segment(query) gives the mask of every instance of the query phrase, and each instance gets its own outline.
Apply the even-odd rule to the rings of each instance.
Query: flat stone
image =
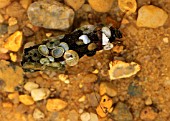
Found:
[[[67,107],[68,103],[60,99],[56,99],[58,98],[54,99],[49,99],[47,100],[46,109],[51,112],[61,111],[62,110]]]
[[[22,44],[22,37],[23,39],[22,32],[21,31],[17,31],[9,37],[7,39],[4,45],[4,49],[5,48],[12,51],[17,52],[20,48]]]
[[[33,82],[28,82],[24,85],[24,89],[28,91],[29,92],[30,92],[34,89],[36,89],[40,86],[39,85]]]
[[[0,8],[3,8],[7,6],[11,3],[11,0],[0,0]]]
[[[112,83],[106,82],[102,82],[100,85],[100,95],[102,95],[106,94],[111,97],[113,97],[117,95],[117,92],[115,87]]]
[[[23,7],[17,2],[14,2],[10,4],[6,9],[6,14],[12,17],[15,17],[20,19],[23,18],[23,15],[25,11]]]
[[[103,12],[101,13],[108,12],[110,10],[113,4],[114,0],[88,0],[89,3],[92,8],[93,9],[98,12]]]
[[[94,113],[90,113],[90,120],[88,121],[98,121],[98,116]]]
[[[142,109],[140,116],[141,119],[144,120],[150,121],[154,121],[157,115],[157,113],[151,108],[153,107],[144,107],[146,108]]]
[[[49,96],[50,92],[48,89],[44,88],[37,88],[39,89],[35,89],[31,90],[31,95],[34,101],[39,101],[45,99]]]
[[[8,25],[6,24],[0,24],[0,36],[5,34],[6,32],[7,34],[8,29]]]
[[[133,121],[133,117],[126,104],[122,103],[123,102],[118,102],[115,108],[112,113],[115,121]]]
[[[137,5],[136,0],[118,0],[118,5],[121,11],[123,12],[127,12],[127,14],[135,13],[137,8]]]
[[[25,105],[30,105],[34,104],[34,101],[31,96],[27,95],[19,95],[19,101]]]
[[[14,65],[6,61],[2,60],[0,62],[0,89],[4,90],[2,91],[10,92],[14,92],[17,85],[21,84],[23,81],[23,71],[21,67]]]
[[[28,16],[30,21],[31,21],[33,25],[43,27],[48,29],[52,29],[65,30],[69,28],[73,23],[74,15],[74,11],[68,7],[56,1],[47,2],[43,1],[38,1],[40,2],[35,2],[30,5],[27,11]]]
[[[136,23],[138,27],[142,27],[155,28],[162,26],[163,26],[166,21],[168,17],[168,14],[162,9],[158,7],[151,5],[145,5],[141,7],[138,12],[137,23]]]
[[[85,0],[64,0],[65,4],[69,6],[75,10],[76,11],[81,8],[81,7],[85,2]]]
[[[45,114],[40,110],[36,108],[33,113],[33,118],[36,120],[40,120],[45,118]]]
[[[80,117],[81,121],[89,121],[90,119],[90,114],[87,112],[85,112],[81,114]]]

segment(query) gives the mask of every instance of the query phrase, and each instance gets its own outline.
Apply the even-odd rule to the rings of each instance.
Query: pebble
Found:
[[[101,98],[99,94],[97,93],[91,92],[93,93],[88,94],[87,97],[87,98],[89,102],[90,106],[94,107],[98,106],[99,102],[97,101],[101,99],[99,98]]]
[[[152,105],[152,100],[149,96],[145,101],[145,105]]]
[[[157,115],[156,111],[155,113],[154,110],[151,108],[153,107],[146,107],[141,111],[140,118],[143,120],[151,121],[155,120],[155,119]]]
[[[44,88],[37,88],[39,89],[35,89],[31,90],[31,95],[34,101],[39,101],[45,99],[49,96],[50,92],[48,89]]]
[[[78,117],[79,117],[78,113],[74,110],[71,110],[68,115],[69,120],[72,121],[78,121]]]
[[[25,105],[33,105],[34,103],[34,101],[31,96],[27,95],[19,95],[19,101]]]
[[[10,53],[10,58],[12,62],[16,62],[17,61],[17,57],[16,53]]]
[[[167,44],[168,42],[169,44],[169,40],[168,37],[164,37],[163,40],[163,42]]]
[[[68,103],[60,99],[54,98],[56,99],[49,99],[47,100],[46,109],[51,112],[54,112],[59,111],[67,107]]]
[[[101,117],[106,117],[108,113],[111,113],[113,109],[112,104],[113,106],[113,100],[109,97],[107,95],[103,95],[105,96],[102,96],[100,103],[96,109],[97,114]]]
[[[127,14],[135,13],[137,8],[137,5],[136,0],[118,0],[118,5],[121,11],[123,12],[127,12]]]
[[[32,2],[32,0],[20,0],[20,3],[24,9],[27,9]]]
[[[11,102],[14,104],[18,104],[19,102],[19,93],[18,92],[14,92],[9,94],[8,93],[8,98],[13,101]]]
[[[74,17],[74,11],[68,7],[56,1],[51,1],[51,3],[43,1],[38,1],[40,2],[35,2],[30,5],[27,11],[28,17],[31,22],[33,25],[43,27],[48,29],[52,29],[65,30],[69,28],[73,23]]]
[[[142,27],[155,28],[162,26],[163,26],[166,21],[168,17],[168,14],[162,9],[158,7],[151,5],[145,5],[141,7],[138,12],[137,23],[136,23],[138,27]]]
[[[128,94],[131,96],[142,96],[142,91],[143,93],[142,87],[140,85],[136,85],[133,83],[131,83],[128,87]]]
[[[11,26],[12,26],[18,23],[17,19],[14,17],[10,17],[8,21],[8,25]]]
[[[115,108],[112,113],[115,121],[133,121],[133,117],[130,111],[129,110],[129,109],[126,104],[122,103],[123,102],[118,102]]]
[[[88,121],[98,121],[98,116],[94,113],[90,113],[90,120]]]
[[[3,23],[4,21],[4,16],[3,18],[2,14],[0,14],[0,23]]]
[[[8,32],[8,25],[6,24],[0,24],[0,36],[3,35]]]
[[[140,69],[140,65],[134,62],[128,63],[122,61],[116,60],[112,61],[109,63],[110,68],[109,73],[110,79],[113,80],[122,78],[126,78],[131,77],[131,76],[137,74],[135,73],[139,72],[141,68]]]
[[[2,107],[5,108],[12,108],[13,107],[12,103],[8,102],[2,102]]]
[[[17,85],[21,84],[23,81],[23,71],[21,67],[14,65],[11,63],[7,61],[1,60],[0,63],[0,87],[3,91],[10,92],[14,92]]]
[[[84,95],[77,100],[80,102],[84,102],[86,100],[86,96]]]
[[[19,29],[19,25],[18,24],[14,24],[16,25],[8,26],[8,34],[11,34],[15,32]]]
[[[90,5],[88,4],[83,4],[82,9],[86,12],[91,12],[92,9]]]
[[[92,8],[93,9],[98,12],[103,12],[101,13],[105,12],[108,12],[111,8],[113,4],[114,0],[88,0],[89,3]]]
[[[23,7],[17,2],[16,1],[12,3],[6,8],[6,14],[12,17],[13,17],[20,18],[18,19],[24,18],[23,15],[25,11]]]
[[[23,27],[23,31],[22,29],[24,36],[28,37],[33,35],[35,33],[28,27]]]
[[[81,7],[85,2],[85,0],[64,0],[65,4],[69,6],[75,10],[76,11],[81,8]]]
[[[40,86],[39,85],[33,82],[28,82],[24,85],[24,89],[29,92],[30,92],[34,89],[36,89]]]
[[[4,45],[4,49],[5,48],[12,51],[17,52],[20,48],[22,44],[22,40],[23,36],[22,38],[22,32],[21,31],[17,31],[9,37],[7,39]]]
[[[0,8],[3,8],[7,6],[11,3],[11,0],[0,0]]]
[[[45,118],[45,114],[40,110],[36,108],[33,113],[33,118],[36,120],[41,120]]]
[[[111,97],[113,97],[117,95],[117,93],[116,89],[112,83],[104,82],[103,81],[100,85],[100,95],[105,95],[106,94]]]
[[[81,121],[90,121],[90,114],[87,112],[85,112],[81,114],[80,117]]]
[[[0,53],[0,60],[10,60],[10,58],[9,54],[5,53]]]
[[[92,83],[96,81],[97,81],[98,78],[97,75],[93,74],[88,74],[84,76],[83,79],[84,83]]]

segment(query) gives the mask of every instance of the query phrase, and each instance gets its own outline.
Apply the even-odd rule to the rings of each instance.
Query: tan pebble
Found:
[[[138,27],[142,27],[155,28],[162,26],[163,26],[166,21],[168,17],[168,14],[162,9],[152,5],[145,5],[141,7],[138,12],[137,23],[136,23]]]
[[[58,76],[61,81],[66,82],[64,81],[68,79],[68,75],[63,74],[59,74],[59,76]]]
[[[95,11],[100,12],[108,12],[111,8],[113,4],[114,0],[88,0],[88,1],[90,5]]]
[[[153,121],[154,121],[157,115],[156,111],[155,113],[154,110],[153,111],[152,107],[145,107],[141,112],[140,117],[142,120]]]
[[[30,105],[34,104],[34,101],[31,96],[27,95],[19,95],[19,101],[24,104],[26,105]]]
[[[51,37],[52,35],[52,33],[46,33],[46,37]]]
[[[10,1],[12,0],[0,0],[0,8],[3,8],[9,5],[11,2]]]
[[[110,97],[109,97],[106,95],[104,95],[101,99],[100,103],[96,109],[97,114],[101,117],[106,117],[108,113],[112,112],[113,108],[112,109],[113,101]]]
[[[67,108],[65,107],[69,104],[68,103],[60,99],[48,99],[47,101],[46,108],[48,111],[53,112],[59,111],[65,108]]]
[[[136,73],[140,71],[140,65],[134,62],[128,63],[122,61],[116,60],[112,62],[110,62],[109,67],[110,65],[109,75],[111,80],[119,79],[122,78],[126,78],[131,77],[131,76],[136,74]]]
[[[8,94],[8,98],[11,100],[15,99],[19,97],[19,93],[17,92],[13,92],[15,93]]]
[[[99,72],[99,71],[100,70],[96,69],[91,73],[96,74],[100,73]]]
[[[121,24],[128,24],[129,22],[129,20],[125,18],[123,18],[121,22]],[[122,47],[123,47],[123,46],[122,45]]]
[[[89,121],[90,119],[90,114],[87,112],[85,112],[81,114],[80,117],[81,121]]]
[[[16,31],[16,32],[9,37],[8,36],[6,43],[5,41],[4,48],[5,48],[12,51],[17,52],[20,48],[22,44],[22,32],[20,31]]]
[[[114,51],[112,52],[121,53],[123,51],[124,47],[123,46],[119,46],[118,45],[114,46],[112,50]]]
[[[10,58],[12,62],[16,62],[17,61],[17,57],[16,53],[10,53]]]
[[[152,105],[152,99],[149,97],[145,100],[145,104],[148,105]]]
[[[90,113],[90,120],[88,121],[98,121],[98,116],[94,113]]]
[[[121,11],[123,12],[127,12],[127,14],[130,14],[136,12],[137,6],[136,0],[118,0],[118,5]]]
[[[92,10],[90,5],[88,4],[84,4],[82,7],[82,9],[86,12],[91,12],[91,10]]]
[[[2,14],[0,14],[0,23],[3,23],[4,21],[4,16],[3,18]]]
[[[163,42],[167,44],[168,42],[169,44],[169,40],[168,37],[164,37],[166,38],[163,38]]]
[[[24,89],[30,92],[34,89],[36,89],[40,86],[39,85],[33,82],[28,82],[24,85]]]
[[[45,99],[50,95],[50,91],[48,89],[44,88],[37,88],[39,89],[35,89],[31,90],[31,95],[34,101],[39,101]]]
[[[86,96],[84,95],[81,97],[80,97],[78,101],[80,102],[84,102],[86,100]]]
[[[64,0],[65,4],[66,4],[71,7],[76,11],[79,9],[80,9],[80,7],[84,4],[85,0]]]
[[[8,25],[11,26],[16,25],[18,22],[16,18],[14,17],[10,17],[8,21]]]
[[[117,92],[113,84],[112,83],[102,82],[100,85],[100,95],[102,95],[106,94],[111,97],[113,97],[117,95]]]
[[[20,0],[20,3],[24,9],[27,9],[32,2],[32,0]]]
[[[0,47],[0,53],[7,53],[8,51],[8,49]]]
[[[3,102],[2,105],[3,108],[12,108],[13,106],[13,104],[9,102]]]
[[[43,112],[36,108],[33,113],[33,118],[37,120],[40,120],[45,118],[45,114]]]
[[[92,83],[96,81],[97,81],[98,78],[97,75],[93,74],[89,74],[85,75],[83,79],[84,83]]]

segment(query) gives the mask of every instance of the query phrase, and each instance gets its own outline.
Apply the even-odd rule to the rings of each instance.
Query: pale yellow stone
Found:
[[[76,11],[80,8],[82,8],[80,7],[84,4],[85,0],[64,0],[65,4],[66,4],[71,7]]]
[[[17,92],[15,92],[10,94],[9,93],[8,98],[11,100],[15,99],[19,97],[19,93]]]
[[[16,62],[17,61],[17,57],[16,53],[10,53],[10,55],[11,61]]]
[[[100,73],[99,72],[99,71],[100,70],[96,69],[91,73],[96,74]]]
[[[140,71],[141,67],[140,69],[140,65],[134,62],[128,63],[122,61],[116,60],[114,61],[109,63],[110,69],[109,71],[108,69],[110,78],[112,80],[123,78],[126,78],[131,77],[131,76],[136,74],[136,73]]]
[[[27,105],[33,105],[34,103],[34,101],[31,96],[27,95],[19,95],[19,101],[24,104]]]
[[[68,103],[60,99],[48,99],[47,101],[46,108],[48,111],[53,112],[59,111],[67,107]]]
[[[8,25],[11,26],[16,25],[18,22],[16,18],[14,17],[10,17],[8,21]]]
[[[80,102],[84,102],[86,100],[86,96],[84,95],[81,97],[80,97],[78,101]]]
[[[17,52],[20,48],[22,44],[22,37],[23,39],[22,32],[21,31],[17,31],[9,37],[7,39],[4,45],[4,49],[5,48],[12,51]]]
[[[47,38],[48,37],[51,37],[52,35],[52,33],[46,33]]]
[[[39,89],[35,89],[31,90],[31,95],[34,101],[39,101],[45,99],[49,96],[50,92],[49,89],[45,88],[37,88]]]
[[[32,0],[20,0],[20,4],[21,4],[23,8],[27,9],[32,2]]]
[[[130,14],[136,12],[137,6],[136,0],[118,0],[118,5],[121,11],[123,12],[127,12],[127,14]]]
[[[155,28],[162,26],[163,26],[166,21],[168,17],[168,14],[162,9],[158,7],[151,5],[145,5],[141,7],[138,12],[137,23],[136,23],[138,27],[142,27]]]
[[[3,102],[2,105],[3,108],[12,108],[13,104],[12,106],[12,103],[8,102]]]
[[[34,89],[36,89],[40,86],[39,85],[33,82],[28,82],[24,85],[24,89],[30,92]]]
[[[92,8],[93,9],[98,12],[108,12],[111,8],[113,4],[114,0],[88,0],[89,3]]]

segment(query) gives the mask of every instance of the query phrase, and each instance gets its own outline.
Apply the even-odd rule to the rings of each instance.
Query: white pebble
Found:
[[[86,44],[90,43],[90,40],[87,35],[82,35],[78,38],[81,40],[83,40],[83,43]]]
[[[36,108],[33,113],[33,118],[37,120],[44,119],[45,117],[44,113],[38,109]]]
[[[102,27],[102,31],[109,39],[111,36],[111,32],[109,28],[107,27]]]
[[[102,34],[102,45],[106,45],[109,41],[108,37],[103,33]]]
[[[94,113],[90,113],[90,120],[88,121],[98,121],[98,116]]]
[[[80,117],[81,121],[90,121],[90,114],[87,112],[83,112],[85,113],[82,113]]]
[[[30,92],[32,91],[30,90],[36,89],[40,86],[39,85],[33,82],[28,82],[24,85],[24,89]]]
[[[40,88],[38,89],[34,89],[31,91],[31,95],[34,101],[39,101],[43,99],[45,99],[49,96],[50,92],[48,89],[44,88]]]

